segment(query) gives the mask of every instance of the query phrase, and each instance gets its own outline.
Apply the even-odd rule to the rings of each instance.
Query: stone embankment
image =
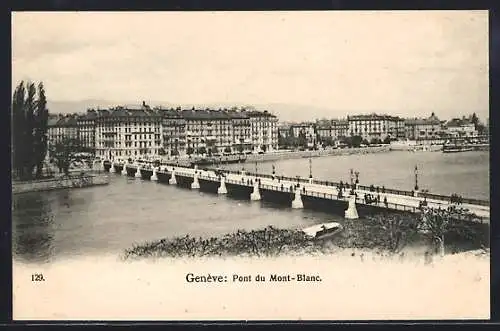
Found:
[[[293,159],[301,158],[318,157],[326,156],[343,155],[364,154],[384,152],[390,152],[390,145],[382,145],[384,146],[370,147],[350,148],[336,149],[332,149],[309,151],[280,151],[272,152],[261,154],[251,154],[247,155],[246,162],[260,162]]]
[[[74,188],[80,188],[101,185],[105,185],[109,184],[109,179],[107,175],[83,174],[78,175],[60,176],[52,178],[27,181],[12,181],[12,190],[13,194],[17,194],[30,192],[47,191],[59,189]]]

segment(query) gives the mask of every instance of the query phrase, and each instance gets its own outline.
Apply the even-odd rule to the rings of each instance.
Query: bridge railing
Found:
[[[425,193],[419,193],[419,196],[437,200],[450,202],[451,198],[450,196],[441,195],[437,194]],[[490,206],[490,202],[486,200],[475,199],[471,198],[462,198],[462,203],[484,206]]]
[[[358,185],[355,186],[359,189],[374,192],[385,193],[413,197],[415,193],[411,191],[394,189],[376,186]],[[310,183],[308,178],[282,176],[250,172],[245,172],[245,176],[272,179],[272,178],[298,183]],[[450,201],[451,197],[444,195],[420,192],[417,196],[442,201]],[[462,198],[462,203],[483,206],[489,206],[491,202],[485,200],[470,198]],[[340,186],[340,183],[323,180],[313,180],[313,184],[336,187]],[[226,174],[241,174],[241,171],[237,170],[223,169],[222,172]],[[347,183],[343,183],[345,188],[349,188],[351,186]],[[204,169],[214,171],[217,169],[209,168]]]

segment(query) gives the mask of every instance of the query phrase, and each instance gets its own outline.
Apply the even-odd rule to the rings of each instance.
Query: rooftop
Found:
[[[347,118],[348,121],[357,120],[383,120],[400,121],[404,121],[401,117],[384,114],[377,114],[374,113],[370,114],[364,114],[349,116]]]
[[[142,106],[117,106],[106,109],[88,109],[87,113],[78,115],[80,121],[115,117],[116,118],[121,118],[130,116],[139,117],[152,117],[175,118],[182,118],[190,120],[219,120],[242,119],[247,119],[253,117],[259,117],[276,118],[276,116],[266,111],[262,111],[252,110],[248,111],[244,109],[239,110],[233,109],[230,110],[226,109],[195,109],[167,108],[159,107],[151,108],[147,105],[144,102]]]
[[[459,127],[469,125],[473,125],[472,121],[469,119],[465,118],[459,119],[461,118],[453,118],[445,125],[448,127]]]

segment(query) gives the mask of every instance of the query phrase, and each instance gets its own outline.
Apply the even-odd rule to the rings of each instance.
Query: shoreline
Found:
[[[64,189],[72,189],[108,185],[109,183],[109,179],[106,174],[84,173],[82,174],[71,174],[68,176],[57,176],[50,178],[40,179],[36,179],[28,181],[12,181],[12,194],[14,195],[33,192],[40,192]]]
[[[368,154],[375,153],[391,152],[390,145],[386,146],[374,147],[346,148],[340,149],[323,150],[303,151],[274,152],[270,152],[262,154],[248,154],[245,162],[261,162],[274,161],[315,157],[335,156],[344,155]]]

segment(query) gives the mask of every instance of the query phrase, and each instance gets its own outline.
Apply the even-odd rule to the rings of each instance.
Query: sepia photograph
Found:
[[[13,319],[19,321],[188,321],[325,320],[486,320],[490,318],[490,160],[488,11],[380,11],[12,12],[11,134]]]

